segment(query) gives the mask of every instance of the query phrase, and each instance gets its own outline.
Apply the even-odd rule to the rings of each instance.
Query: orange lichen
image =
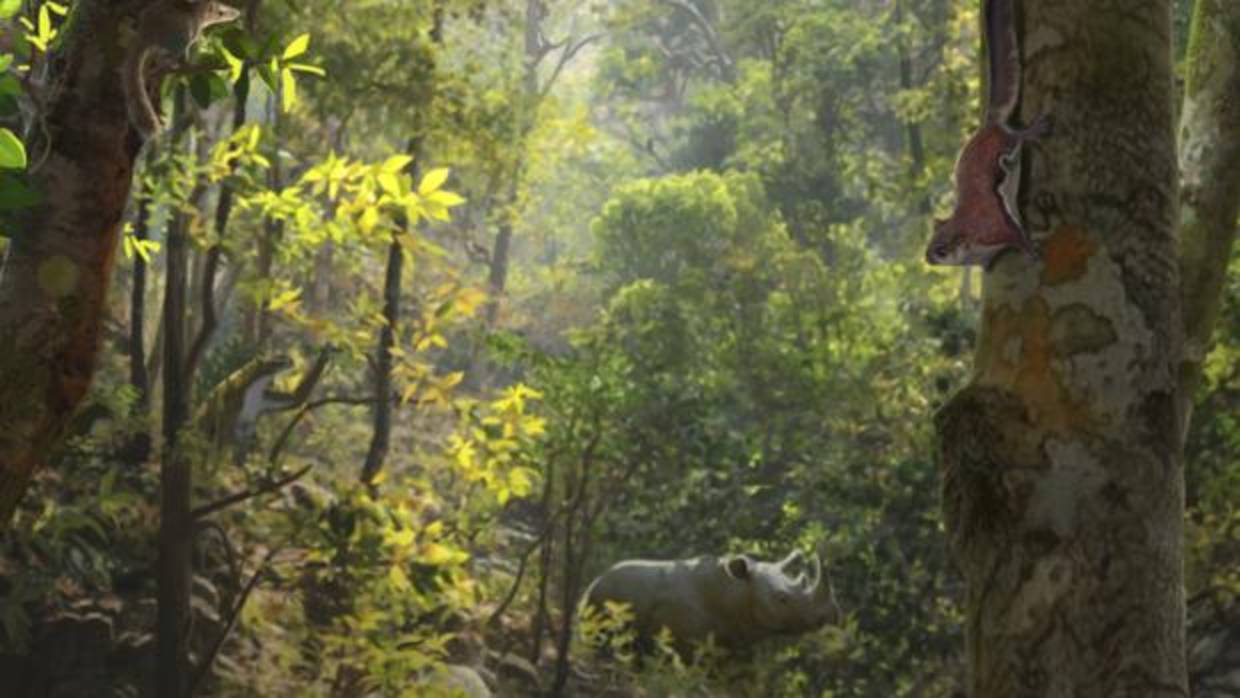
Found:
[[[1035,297],[1027,300],[1017,312],[1005,307],[987,309],[984,319],[983,338],[977,353],[978,383],[1010,390],[1023,400],[1035,424],[1053,431],[1065,432],[1091,420],[1085,401],[1072,399],[1061,383],[1054,365],[1055,348],[1052,342],[1052,317],[1045,299]]]
[[[1082,277],[1086,273],[1089,260],[1098,249],[1097,243],[1090,239],[1083,229],[1073,226],[1065,225],[1058,228],[1043,244],[1043,254],[1042,283],[1051,286],[1062,284]]]

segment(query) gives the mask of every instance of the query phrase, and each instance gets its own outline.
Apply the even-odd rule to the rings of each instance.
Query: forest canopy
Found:
[[[1240,668],[1240,258],[1233,244],[1240,201],[1240,10],[1224,0],[1159,0],[1113,11],[1054,0],[386,0],[218,3],[213,0],[0,0],[0,677],[13,696],[703,696],[928,697],[1035,695],[1235,695]],[[954,185],[960,149],[989,115],[996,5],[1015,7],[1021,124],[1052,115],[1050,135],[1025,145],[1017,208],[1038,254],[1004,252],[984,267],[928,265],[926,243],[967,190]],[[673,621],[659,638],[639,637],[640,608],[582,602],[617,562],[697,560],[717,574],[661,583],[699,612],[698,585],[759,585],[777,564],[831,619],[786,635],[746,596],[744,641],[684,651]]]

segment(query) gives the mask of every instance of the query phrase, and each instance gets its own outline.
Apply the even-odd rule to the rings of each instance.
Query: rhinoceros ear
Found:
[[[740,580],[746,580],[750,579],[751,562],[745,555],[739,555],[727,559],[724,564],[726,573],[733,578]]]

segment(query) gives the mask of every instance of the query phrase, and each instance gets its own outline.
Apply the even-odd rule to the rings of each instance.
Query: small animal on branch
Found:
[[[1040,255],[1021,223],[1018,208],[1022,149],[1025,143],[1049,134],[1051,122],[1048,115],[1040,115],[1025,129],[1010,126],[1019,102],[1022,76],[1022,64],[1017,33],[1014,0],[984,0],[984,26],[988,62],[988,99],[984,123],[965,145],[955,165],[956,204],[950,219],[935,221],[933,236],[926,250],[926,261],[933,265],[980,265],[989,270],[998,255],[1008,249],[1021,249],[1034,260]]]
[[[240,10],[214,0],[155,0],[140,12],[135,33],[128,48],[122,70],[122,77],[127,110],[131,124],[146,140],[155,135],[162,127],[162,121],[153,103],[151,93],[158,93],[158,79],[148,84],[147,75],[149,60],[154,56],[162,61],[159,72],[183,67],[187,61],[190,48],[201,38],[203,30],[211,26],[232,22],[240,16]]]

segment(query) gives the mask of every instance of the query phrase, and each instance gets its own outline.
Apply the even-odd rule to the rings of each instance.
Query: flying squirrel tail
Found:
[[[1016,0],[984,0],[984,26],[987,61],[987,94],[986,123],[1007,123],[1014,114],[1019,98],[1021,83],[1021,58],[1017,32]]]
[[[151,101],[144,78],[144,73],[148,51],[140,50],[131,50],[124,61],[122,78],[127,112],[130,123],[145,139],[149,139],[157,133],[161,125],[159,117]]]

